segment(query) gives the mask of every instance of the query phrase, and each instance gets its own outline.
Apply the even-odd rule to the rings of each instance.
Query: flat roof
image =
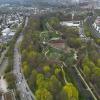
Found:
[[[67,26],[72,27],[79,27],[80,23],[79,21],[64,21],[59,24]]]

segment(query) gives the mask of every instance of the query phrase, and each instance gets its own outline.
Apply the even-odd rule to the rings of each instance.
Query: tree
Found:
[[[99,46],[100,44],[100,38],[96,38],[95,41]]]
[[[44,83],[45,79],[43,74],[38,74],[36,78],[36,83],[38,87],[38,88],[42,88],[46,86],[44,86],[45,84]]]
[[[44,66],[43,69],[44,73],[46,73],[50,72],[50,67],[48,66]]]
[[[99,67],[100,69],[100,59],[97,59],[97,67]]]
[[[100,68],[95,68],[94,70],[94,74],[96,77],[100,77]]]
[[[81,46],[82,43],[80,38],[75,38],[71,37],[73,38],[69,38],[68,43],[71,47],[76,48],[82,47]]]
[[[15,81],[16,78],[15,77],[12,73],[7,73],[5,76],[6,79],[8,83],[8,87],[9,89],[13,89],[16,88]]]
[[[82,63],[84,73],[85,73],[88,78],[93,79],[95,77],[96,77],[100,76],[99,71],[100,73],[100,68],[95,65],[93,61],[92,61],[87,57],[86,56],[83,60],[83,65]],[[98,62],[98,61],[97,60],[97,62]]]
[[[38,54],[37,52],[33,50],[29,50],[27,53],[27,59],[30,66],[32,67],[34,62],[36,61],[36,56],[37,58]]]
[[[30,68],[27,64],[23,66],[23,71],[25,75],[26,79],[27,78],[30,76],[31,70]]]
[[[66,93],[67,97],[66,100],[79,100],[78,97],[78,90],[74,87],[72,83],[69,83],[65,85],[63,89]]]
[[[72,66],[73,65],[75,61],[74,56],[74,52],[72,51],[69,53],[67,53],[60,59],[66,62],[68,66]]]
[[[87,77],[88,76],[89,76],[91,72],[89,67],[86,65],[84,67],[83,65],[83,70]]]
[[[36,99],[39,100],[53,100],[53,96],[52,95],[47,89],[43,88],[42,89],[38,89],[35,94],[36,95]]]
[[[67,96],[66,92],[63,88],[60,93],[60,100],[68,100],[67,97]]]
[[[56,68],[55,71],[55,75],[58,75],[61,71],[61,69],[60,68]]]
[[[35,82],[36,82],[36,78],[38,74],[38,73],[34,68],[32,71],[32,74],[31,74],[34,81]]]
[[[52,75],[50,79],[49,89],[48,90],[53,94],[54,100],[58,100],[59,95],[58,95],[60,92],[62,87],[61,82],[57,79],[55,75]]]
[[[48,20],[50,21],[48,21],[51,26],[57,26],[59,23],[59,19],[57,17],[53,17]]]
[[[36,79],[38,72],[34,69],[33,69],[31,74],[29,78],[28,77],[28,81],[29,87],[30,87],[32,91],[34,91],[36,86]]]

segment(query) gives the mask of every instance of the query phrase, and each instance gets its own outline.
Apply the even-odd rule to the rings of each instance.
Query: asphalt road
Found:
[[[16,78],[16,82],[17,88],[20,92],[20,94],[21,100],[35,100],[35,97],[31,91],[29,87],[23,74],[21,70],[21,55],[19,49],[19,44],[22,42],[23,38],[22,32],[17,40],[16,45],[15,43],[14,54],[14,62],[13,73],[15,74]],[[28,20],[27,18],[26,21],[24,28],[27,26]]]

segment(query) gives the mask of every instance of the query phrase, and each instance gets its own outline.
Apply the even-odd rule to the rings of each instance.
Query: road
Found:
[[[35,97],[31,91],[29,87],[23,74],[21,70],[21,56],[19,48],[20,45],[18,45],[22,42],[23,38],[23,35],[22,32],[16,42],[14,50],[14,62],[13,73],[15,74],[16,78],[16,82],[17,88],[20,92],[20,94],[21,100],[36,100]],[[28,22],[28,18],[26,18],[26,20],[24,28],[26,27]]]

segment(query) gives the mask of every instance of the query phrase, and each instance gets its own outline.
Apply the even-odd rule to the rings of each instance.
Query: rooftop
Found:
[[[64,26],[75,27],[79,27],[80,23],[79,21],[64,21],[60,23],[60,24]]]
[[[99,27],[100,25],[100,16],[98,16],[95,21],[95,22]]]

